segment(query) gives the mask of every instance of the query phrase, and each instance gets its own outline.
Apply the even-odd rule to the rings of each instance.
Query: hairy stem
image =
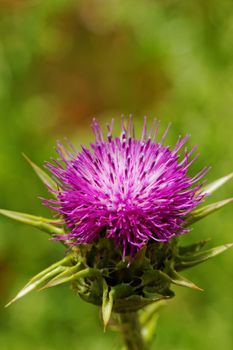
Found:
[[[119,314],[120,320],[120,324],[122,333],[127,350],[146,350],[142,335],[141,326],[139,321],[137,312],[131,312],[127,313],[123,313]]]

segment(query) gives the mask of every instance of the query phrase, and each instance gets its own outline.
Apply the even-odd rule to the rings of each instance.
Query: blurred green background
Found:
[[[133,114],[138,134],[142,125],[142,117],[146,114],[151,121],[155,116],[161,118],[163,131],[170,120],[173,126],[167,138],[168,144],[174,144],[179,134],[192,133],[191,145],[198,143],[201,156],[192,169],[193,173],[207,163],[213,167],[207,177],[209,181],[233,171],[232,157],[233,139],[233,9],[231,0],[157,0],[85,0],[81,1],[61,0],[0,0],[0,207],[49,216],[49,210],[41,205],[38,196],[49,196],[22,157],[22,151],[40,165],[54,155],[55,140],[68,136],[76,145],[83,144],[88,145],[93,138],[90,129],[91,117],[97,117],[103,126],[113,116],[119,129],[120,114]],[[48,240],[47,236],[36,230],[0,217],[0,350],[47,350],[71,348],[77,350],[120,349],[120,341],[114,333],[102,331],[97,308],[83,302],[66,286],[31,295],[7,309],[3,306],[31,276],[63,256],[64,252],[62,246]],[[233,252],[227,253],[185,274],[205,289],[203,293],[177,288],[177,296],[161,314],[156,342],[154,348],[166,350],[177,349],[181,350],[194,349],[216,350],[233,348],[233,268]],[[232,241],[232,205],[197,224],[190,234],[181,238],[184,243],[212,237],[211,246]],[[233,183],[227,185],[214,196],[213,200],[233,196]]]

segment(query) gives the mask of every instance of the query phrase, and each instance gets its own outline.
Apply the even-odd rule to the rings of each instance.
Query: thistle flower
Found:
[[[121,136],[114,138],[112,132],[114,119],[108,127],[108,135],[105,141],[99,124],[94,119],[92,126],[96,139],[95,143],[91,145],[91,150],[83,147],[80,153],[70,144],[69,151],[59,142],[57,149],[60,159],[47,164],[47,167],[54,176],[60,189],[56,191],[57,200],[44,200],[45,204],[59,213],[68,228],[68,233],[64,235],[55,235],[54,239],[63,240],[70,246],[81,244],[91,243],[100,236],[113,239],[117,246],[121,249],[123,257],[127,255],[132,256],[150,241],[167,242],[173,237],[188,232],[184,227],[185,217],[200,203],[204,196],[201,192],[198,182],[208,170],[207,166],[192,178],[187,173],[189,168],[196,158],[190,159],[197,146],[188,151],[185,149],[183,158],[181,160],[178,153],[190,137],[179,138],[173,149],[163,144],[170,127],[169,125],[160,142],[156,141],[159,125],[155,119],[148,133],[147,124],[145,117],[141,139],[135,138],[133,125],[131,117],[126,128],[124,118],[122,117]]]
[[[150,345],[156,331],[157,313],[167,299],[174,297],[172,284],[197,290],[202,290],[196,284],[181,275],[181,271],[198,265],[233,247],[233,243],[225,244],[209,249],[202,250],[208,241],[204,240],[185,246],[181,245],[177,236],[187,232],[190,225],[232,202],[233,198],[218,201],[195,209],[206,195],[210,195],[233,178],[233,173],[218,179],[202,188],[199,182],[208,170],[207,166],[192,178],[188,173],[189,168],[198,156],[191,157],[197,146],[188,151],[185,147],[182,157],[178,154],[190,136],[179,138],[174,148],[163,145],[170,125],[159,142],[157,138],[159,124],[154,121],[148,133],[145,118],[141,139],[135,138],[131,117],[126,128],[123,118],[121,136],[114,138],[112,134],[113,122],[108,127],[108,136],[106,141],[98,123],[93,120],[93,129],[96,139],[90,150],[84,147],[79,153],[70,142],[68,149],[59,143],[57,148],[60,158],[51,163],[47,163],[47,167],[53,175],[53,179],[38,166],[26,157],[36,174],[55,196],[54,200],[42,199],[46,205],[57,212],[58,220],[8,210],[0,209],[0,214],[29,225],[36,227],[71,247],[65,257],[45,269],[32,278],[7,305],[8,306],[32,291],[45,289],[71,282],[73,290],[85,301],[101,307],[102,318],[104,328],[112,325],[122,333],[127,349],[141,350]]]

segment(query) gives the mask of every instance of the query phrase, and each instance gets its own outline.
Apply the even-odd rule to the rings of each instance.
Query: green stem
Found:
[[[141,325],[139,321],[137,312],[131,312],[127,313],[123,313],[119,314],[120,320],[120,324],[122,333],[127,350],[146,350],[142,335]]]

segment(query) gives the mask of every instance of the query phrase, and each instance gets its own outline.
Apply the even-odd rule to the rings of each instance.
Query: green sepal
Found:
[[[104,330],[105,331],[111,317],[113,305],[113,301],[114,301],[112,290],[109,291],[109,288],[104,278],[103,280],[103,291],[102,310],[102,316],[103,320]]]
[[[232,178],[233,178],[233,173],[231,173],[227,175],[218,179],[211,183],[203,187],[201,190],[204,194],[210,195],[222,186]]]
[[[33,169],[42,182],[44,184],[49,188],[56,192],[52,192],[53,195],[56,199],[56,193],[58,189],[58,185],[57,184],[46,172],[33,162],[29,159],[29,157],[24,154],[23,155],[24,157]]]
[[[193,211],[186,217],[184,227],[188,227],[194,223],[209,215],[214,212],[228,204],[232,202],[233,202],[233,198],[229,198],[229,199],[224,200],[213,203],[202,207]]]
[[[180,275],[171,267],[170,266],[166,272],[167,273],[158,270],[154,270],[148,271],[142,276],[142,281],[144,285],[153,285],[153,288],[151,288],[151,292],[153,292],[154,288],[156,288],[157,292],[161,292],[161,294],[162,294],[169,289],[170,283],[181,286],[189,288],[199,290],[203,290],[197,286],[192,282]]]
[[[112,293],[114,297],[115,301],[116,300],[124,298],[131,296],[134,292],[134,289],[130,284],[126,283],[121,283],[123,284],[119,284],[113,287],[112,288]]]
[[[61,235],[65,233],[63,229],[57,227],[50,223],[50,222],[54,222],[59,224],[62,221],[58,220],[55,220],[41,217],[25,213],[0,209],[0,214],[20,222],[37,228],[51,235],[56,234]]]
[[[172,297],[175,295],[173,291],[168,288],[163,290],[162,292],[159,292],[156,286],[145,286],[143,289],[143,296],[148,299],[157,301]]]
[[[167,287],[170,283],[170,277],[165,273],[159,270],[147,270],[142,276],[141,278],[143,286],[152,284],[157,287],[158,289],[161,284],[161,288]]]
[[[178,255],[175,260],[175,269],[178,271],[195,266],[214,257],[219,254],[227,250],[232,247],[233,247],[233,243],[229,243],[229,244],[222,245],[196,254],[190,255]]]
[[[146,306],[162,300],[171,299],[174,295],[175,294],[170,291],[171,292],[167,294],[169,295],[156,295],[154,294],[149,297],[144,297],[136,294],[125,298],[120,299],[116,301],[115,301],[113,310],[118,313],[133,312],[145,307]]]

